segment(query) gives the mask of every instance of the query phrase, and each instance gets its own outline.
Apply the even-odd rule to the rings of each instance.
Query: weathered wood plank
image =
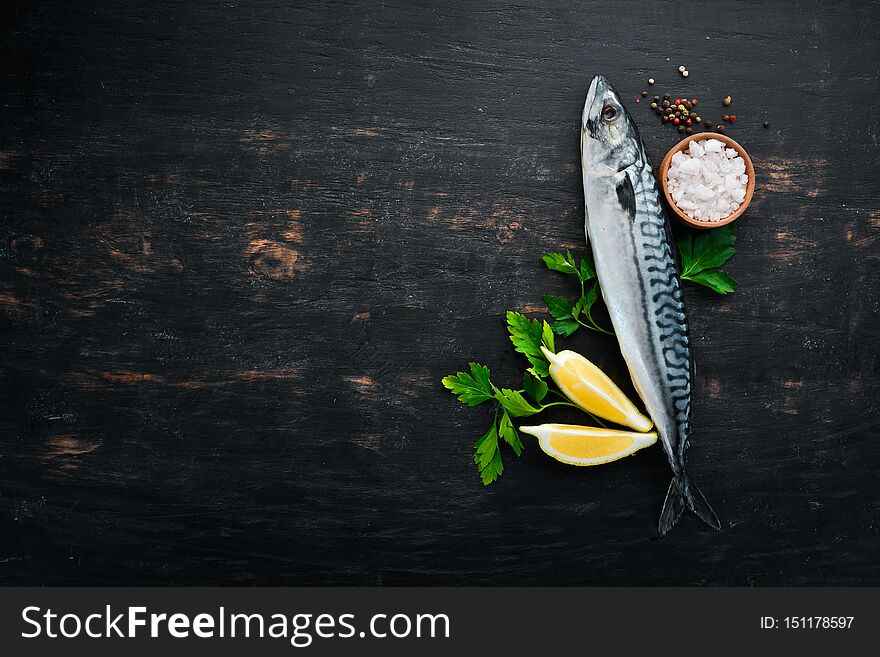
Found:
[[[143,3],[130,0],[103,9],[96,3],[24,3],[5,9],[0,47],[0,227],[0,582],[7,584],[285,583],[376,584],[878,584],[878,348],[880,209],[876,168],[880,14],[873,3],[719,2],[407,3]],[[440,377],[477,358],[513,383],[522,365],[503,334],[502,315],[509,308],[540,316],[542,294],[571,291],[537,260],[543,250],[583,247],[577,125],[587,81],[596,71],[608,74],[626,97],[635,99],[650,75],[663,90],[698,95],[713,123],[712,100],[732,93],[739,121],[728,131],[751,152],[760,179],[753,205],[740,223],[738,253],[729,268],[741,285],[728,299],[687,287],[697,366],[692,471],[727,526],[722,534],[707,532],[689,517],[663,542],[653,532],[669,476],[660,450],[586,472],[552,463],[531,445],[494,486],[483,489],[471,464],[470,447],[489,417],[458,406],[439,384]],[[622,382],[628,379],[613,339],[580,335],[570,341]],[[632,103],[655,163],[678,138]],[[681,62],[691,69],[686,83],[674,72]]]

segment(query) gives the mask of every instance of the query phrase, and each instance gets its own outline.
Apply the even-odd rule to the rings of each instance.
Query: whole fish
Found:
[[[662,537],[673,527],[686,506],[710,526],[720,530],[720,521],[698,488],[693,484],[685,469],[690,424],[693,369],[687,319],[679,280],[678,263],[669,223],[660,201],[656,181],[638,129],[608,80],[600,74],[591,81],[582,116],[581,153],[586,212],[586,233],[594,258],[598,279],[620,347],[636,389],[655,424],[673,472],[657,530]]]

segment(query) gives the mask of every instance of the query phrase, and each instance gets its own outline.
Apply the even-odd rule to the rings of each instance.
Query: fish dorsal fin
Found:
[[[629,217],[631,221],[634,221],[636,212],[636,205],[634,188],[628,173],[626,171],[616,186],[617,199],[621,208]]]

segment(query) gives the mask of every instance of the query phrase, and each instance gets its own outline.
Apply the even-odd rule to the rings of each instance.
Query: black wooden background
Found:
[[[877,171],[880,9],[877,2],[407,2],[124,2],[3,3],[0,68],[0,582],[7,584],[287,583],[342,584],[880,584],[880,416],[878,410],[880,199]],[[655,163],[679,137],[634,99],[644,87],[703,98],[703,117],[718,121],[722,96],[732,94],[739,122],[728,131],[751,152],[758,175],[757,195],[739,226],[738,254],[727,267],[740,286],[729,298],[686,287],[698,371],[690,470],[726,526],[717,534],[687,515],[663,541],[654,531],[670,472],[659,447],[602,468],[570,468],[550,460],[530,441],[521,459],[506,453],[504,477],[484,489],[471,460],[472,444],[490,420],[489,410],[462,408],[439,380],[474,359],[488,363],[500,384],[516,385],[523,363],[507,342],[502,317],[508,308],[543,317],[542,294],[573,291],[538,261],[542,251],[584,248],[578,145],[579,119],[589,79],[607,73],[630,104]],[[613,338],[580,334],[567,341],[623,382],[628,379]]]

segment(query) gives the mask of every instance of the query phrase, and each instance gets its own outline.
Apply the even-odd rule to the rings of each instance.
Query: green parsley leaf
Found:
[[[530,320],[520,313],[508,311],[506,316],[508,331],[510,335],[510,339],[514,346],[516,351],[526,356],[531,364],[533,370],[537,376],[542,378],[547,376],[549,372],[549,365],[540,349],[542,343],[546,344],[542,323],[537,320]],[[548,328],[546,332],[550,332],[552,346],[552,333]],[[553,351],[556,350],[551,346],[547,347]]]
[[[506,411],[502,416],[498,426],[499,435],[510,445],[516,455],[520,457],[523,446],[518,434],[510,419]]]
[[[687,279],[710,288],[716,292],[722,294],[726,294],[734,291],[736,286],[736,281],[725,273],[717,269],[705,269]]]
[[[496,480],[503,473],[503,466],[498,448],[498,431],[494,420],[491,427],[475,444],[474,461],[478,468],[483,484],[488,485]]]
[[[544,295],[543,299],[548,308],[548,312],[557,320],[563,320],[573,318],[573,309],[570,303],[564,298],[547,294],[549,295]]]
[[[722,274],[717,268],[727,262],[736,252],[734,245],[736,238],[734,225],[730,224],[721,228],[703,231],[697,236],[687,231],[676,240],[682,267],[681,278],[709,287],[717,292],[725,294],[735,289],[736,281],[726,274]]]
[[[583,300],[581,312],[590,319],[591,317],[591,310],[597,299],[598,299],[599,287],[598,283],[593,283],[582,298]]]
[[[523,389],[533,400],[539,404],[545,397],[548,391],[548,386],[546,382],[527,371],[523,376]]]
[[[569,275],[579,275],[579,271],[569,251],[566,257],[559,253],[546,253],[542,255],[542,259],[548,268]]]
[[[578,276],[581,282],[585,282],[596,277],[595,267],[593,261],[592,254],[588,252],[586,256],[580,259]]]
[[[569,336],[575,332],[580,328],[580,324],[573,319],[569,318],[569,319],[554,321],[551,325],[552,330],[558,335],[565,337]]]
[[[460,372],[443,378],[442,382],[444,386],[458,396],[459,401],[469,406],[475,406],[493,398],[494,394],[489,380],[490,374],[489,368],[478,363],[469,363],[471,374]]]
[[[499,402],[507,413],[514,417],[524,417],[536,414],[542,410],[533,406],[527,401],[519,391],[503,388],[495,391],[495,397]]]
[[[542,323],[542,340],[543,346],[551,352],[555,353],[555,344],[554,335],[552,330],[549,324],[545,320]]]

